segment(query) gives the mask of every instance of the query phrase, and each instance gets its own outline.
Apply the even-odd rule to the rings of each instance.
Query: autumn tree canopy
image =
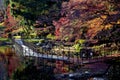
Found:
[[[99,38],[94,36],[96,36],[102,31],[107,29],[111,29],[114,25],[119,25],[120,23],[120,1],[118,0],[33,0],[35,1],[31,0],[26,1],[22,0],[10,0],[10,10],[8,10],[15,19],[19,21],[24,25],[28,25],[27,27],[27,31],[31,29],[30,26],[37,26],[37,28],[41,28],[42,29],[37,29],[39,34],[40,33],[41,33],[40,35],[44,34],[45,35],[49,33],[53,30],[54,33],[56,37],[56,39],[61,40],[71,41],[75,41],[77,39],[94,39]],[[47,28],[48,26],[52,26],[51,28]],[[11,21],[13,21],[12,23],[15,21],[13,20]],[[12,22],[8,21],[10,22],[9,24]],[[30,32],[31,31],[27,32],[30,33]],[[55,28],[55,32],[54,30]],[[43,32],[45,33],[42,33]]]
[[[72,40],[73,38],[78,39],[82,39],[80,38],[87,39],[93,39],[96,34],[103,29],[106,29],[111,27],[115,24],[119,24],[119,20],[120,16],[119,12],[120,2],[115,0],[70,0],[69,2],[65,2],[62,4],[61,15],[64,15],[57,21],[53,21],[53,25],[54,25],[56,29],[55,33],[58,39],[66,39],[66,37],[70,39],[68,40]]]

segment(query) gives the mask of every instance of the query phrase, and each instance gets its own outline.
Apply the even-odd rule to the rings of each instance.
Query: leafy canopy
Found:
[[[58,4],[60,3],[56,4],[57,2],[49,0],[26,0],[28,1],[21,0],[11,0],[11,4],[13,15],[17,17],[19,15],[23,16],[26,20],[32,20],[32,21],[37,19],[39,16],[43,15],[47,16],[50,12],[51,10],[49,9],[53,9],[54,10],[55,8],[55,12],[60,9],[59,8],[58,6],[60,6]]]

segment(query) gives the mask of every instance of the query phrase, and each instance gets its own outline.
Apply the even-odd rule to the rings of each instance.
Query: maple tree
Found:
[[[74,1],[76,0],[70,0],[69,2],[65,2],[62,4],[61,15],[63,15],[63,17],[62,17],[57,21],[53,21],[53,25],[57,28],[56,29],[55,33],[58,39],[59,39],[63,38],[64,40],[66,35],[69,39],[72,35],[72,39],[74,37],[75,39],[73,40],[78,39],[82,39],[80,38],[87,39],[93,39],[96,34],[103,29],[109,28],[113,26],[113,25],[118,23],[117,22],[119,19],[119,0],[118,2],[118,3],[117,3],[112,0],[106,1],[108,0],[93,0],[95,1],[91,0],[80,0]],[[65,32],[67,33],[64,33]]]
[[[8,35],[7,34],[11,32],[13,29],[14,31],[15,25],[16,27],[17,22],[11,14],[10,7],[10,6],[9,4],[6,11],[6,15],[7,17],[4,22],[4,26],[6,27],[5,31],[5,35],[3,36],[7,37]]]
[[[10,0],[12,1],[10,4],[10,10],[7,10],[8,13],[6,14],[9,16],[7,21],[6,19],[6,24],[9,26],[15,26],[17,25],[16,22],[17,21],[20,21],[19,24],[22,24],[18,26],[23,26],[27,33],[29,34],[31,33],[33,28],[32,28],[34,25],[36,32],[37,30],[37,35],[41,36],[42,35],[46,36],[47,35],[50,33],[55,34],[56,38],[56,39],[69,41],[73,41],[73,42],[78,39],[95,39],[94,37],[102,30],[104,30],[109,29],[115,25],[116,25],[120,24],[120,16],[119,12],[120,2],[117,0],[43,0],[34,0],[36,1],[30,0],[26,2],[25,2],[22,0]],[[9,31],[14,28],[9,27],[7,30],[9,33]],[[12,13],[12,17],[10,17],[10,11]],[[10,23],[10,18],[11,18],[12,21]],[[15,22],[14,17],[17,20]]]

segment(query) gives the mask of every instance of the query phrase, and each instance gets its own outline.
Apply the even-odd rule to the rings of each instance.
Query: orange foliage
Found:
[[[6,11],[7,15],[7,17],[4,22],[4,26],[6,27],[5,32],[6,33],[10,32],[14,30],[13,27],[16,26],[17,22],[11,14],[11,6],[9,4]],[[4,36],[5,36],[5,35],[4,34]]]

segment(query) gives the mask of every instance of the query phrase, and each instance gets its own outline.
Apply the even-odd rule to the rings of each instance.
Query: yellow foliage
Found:
[[[21,39],[21,36],[14,36],[15,39]]]
[[[14,53],[11,48],[6,48],[5,53],[5,55],[10,56],[11,56],[15,55],[15,51]]]
[[[0,26],[3,26],[4,24],[4,22],[2,22],[1,24],[0,22]]]
[[[113,26],[110,24],[109,24],[105,26],[105,29],[109,29]]]
[[[102,15],[102,16],[100,17],[104,19],[108,17],[106,15]]]
[[[120,24],[120,20],[119,21],[118,19],[117,24]]]
[[[18,33],[23,31],[23,28],[18,28],[17,30],[13,30],[12,33],[15,34],[13,33]]]

